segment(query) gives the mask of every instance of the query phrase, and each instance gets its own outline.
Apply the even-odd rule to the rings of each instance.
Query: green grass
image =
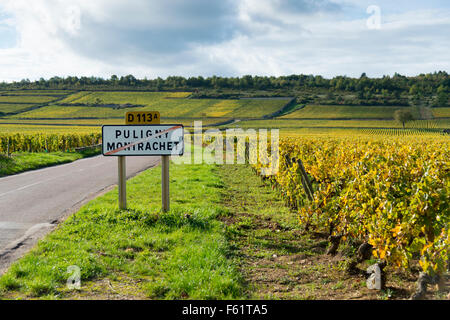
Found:
[[[6,113],[4,114],[11,113],[16,113],[21,112],[24,110],[26,110],[34,105],[35,104],[4,104],[0,103],[0,113]]]
[[[26,171],[70,162],[86,157],[94,155],[99,153],[99,151],[91,150],[90,151],[78,152],[61,152],[39,153],[27,153],[23,152],[19,153],[14,153],[10,158],[0,154],[0,177],[15,174]]]
[[[28,103],[37,104],[44,103],[52,101],[56,99],[56,97],[52,96],[0,96],[0,104],[3,103]]]
[[[394,111],[403,107],[387,106],[342,106],[332,105],[328,106],[320,105],[308,105],[301,109],[280,117],[285,119],[318,118],[326,119],[339,118],[361,119],[370,118],[394,118]],[[418,111],[413,108],[409,108],[416,116]]]
[[[138,293],[153,299],[225,299],[244,298],[241,277],[229,255],[230,250],[227,243],[223,223],[216,219],[228,213],[221,203],[221,192],[223,185],[215,165],[171,165],[171,210],[166,213],[160,213],[160,168],[148,170],[127,182],[128,210],[118,210],[116,188],[84,206],[44,239],[29,253],[11,266],[9,270],[0,279],[0,291],[4,298],[67,298],[86,295],[95,299],[97,293],[89,289],[104,279],[132,279],[133,285],[131,290],[134,298]],[[73,292],[66,289],[67,269],[71,264],[81,268],[81,291]]]

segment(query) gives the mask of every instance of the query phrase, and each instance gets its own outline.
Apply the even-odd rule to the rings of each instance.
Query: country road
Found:
[[[36,243],[38,239],[54,228],[60,220],[76,210],[83,204],[117,183],[117,157],[96,156],[96,157],[82,159],[71,163],[27,172],[11,176],[0,178],[0,275],[10,263],[19,257]],[[130,177],[159,163],[160,157],[126,157],[127,176]]]

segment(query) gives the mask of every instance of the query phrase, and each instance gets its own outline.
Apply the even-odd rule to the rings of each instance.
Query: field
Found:
[[[9,103],[0,104],[0,112],[13,114],[0,117],[0,132],[11,134],[16,133],[38,133],[42,130],[49,133],[66,134],[87,134],[100,132],[100,126],[107,124],[123,124],[125,112],[138,110],[159,111],[161,115],[161,123],[180,123],[188,128],[193,126],[194,121],[201,120],[204,129],[218,124],[222,128],[275,128],[281,129],[281,136],[316,135],[338,134],[342,135],[351,134],[395,136],[404,135],[440,135],[442,130],[450,126],[450,119],[445,118],[449,108],[432,108],[435,119],[410,121],[406,123],[406,129],[402,129],[402,124],[393,119],[393,112],[399,107],[357,106],[332,106],[308,105],[298,110],[271,119],[267,117],[280,110],[289,102],[291,98],[261,99],[190,99],[191,92],[119,92],[101,91],[95,92],[85,91],[75,92],[60,90],[28,90],[3,92],[0,98],[19,102],[19,104]],[[421,116],[418,108],[409,108],[417,116]],[[49,102],[57,98],[58,102]],[[294,109],[299,106],[291,105]],[[36,105],[34,109],[26,111]]]
[[[8,154],[18,152],[45,152],[68,151],[72,151],[76,148],[95,145],[100,143],[101,139],[101,132],[59,132],[55,133],[43,132],[32,132],[20,133],[16,132],[8,133],[0,133],[0,154]]]
[[[26,103],[16,104],[10,103],[6,104],[0,103],[0,115],[1,113],[5,114],[12,113],[18,113],[27,110],[35,105],[33,104],[24,104]]]
[[[90,156],[74,152],[74,148],[100,143],[102,124],[124,124],[124,112],[137,110],[160,111],[162,123],[182,123],[190,131],[194,121],[201,120],[204,128],[280,129],[279,171],[268,177],[259,176],[266,165],[259,163],[250,165],[194,164],[171,164],[171,195],[173,202],[170,212],[160,213],[160,170],[149,170],[128,181],[129,210],[118,210],[116,188],[84,206],[44,239],[27,255],[16,262],[0,280],[0,297],[8,299],[204,299],[408,299],[414,294],[419,271],[445,278],[448,272],[450,236],[449,177],[450,140],[443,130],[450,127],[449,108],[432,108],[430,118],[426,118],[420,108],[367,106],[311,105],[274,118],[273,114],[283,109],[290,99],[194,99],[189,92],[74,92],[47,91],[41,96],[38,91],[3,95],[0,99],[13,98],[20,103],[3,104],[12,115],[0,116],[0,174],[7,175]],[[365,270],[378,261],[385,263],[386,286],[381,292],[367,289]],[[73,263],[81,267],[82,289],[74,291],[67,290],[65,272]],[[418,120],[407,122],[405,126],[393,119],[394,111],[400,108],[410,109]],[[426,299],[444,299],[446,294],[431,285]],[[370,253],[363,259],[359,256],[361,245],[369,246]],[[298,159],[302,161],[306,173],[301,172]],[[38,107],[27,111],[20,106]],[[300,105],[290,105],[291,110]]]
[[[21,132],[23,127],[35,126],[36,127],[56,127],[65,130],[71,130],[70,127],[96,127],[99,131],[102,125],[124,124],[124,118],[113,118],[103,119],[99,119],[49,119],[41,120],[19,119],[0,119],[0,132],[4,131],[5,127],[8,131],[12,131],[12,127],[14,127],[16,131]],[[199,120],[195,118],[165,118],[161,120],[161,124],[182,124],[187,127],[192,127],[195,121]],[[230,121],[233,119],[225,118],[202,118],[201,120],[204,127],[210,126],[220,122]]]
[[[367,128],[402,128],[402,124],[396,121],[392,120],[330,120],[321,119],[317,120],[299,120],[276,118],[271,120],[245,120],[223,126],[224,127],[258,128],[278,128],[284,131],[287,129],[318,128],[316,129],[327,128],[335,129],[346,128],[364,129]],[[447,128],[450,126],[450,119],[435,119],[431,120],[417,120],[406,123],[405,128],[411,128],[435,129],[437,130]]]
[[[157,100],[175,98],[185,98],[189,96],[191,92],[90,92],[82,91],[78,93],[68,97],[60,102],[62,103],[81,104],[93,104],[99,101],[104,104],[119,104],[126,103],[144,105],[148,105],[153,103]]]
[[[377,106],[348,106],[308,105],[303,108],[283,116],[280,118],[287,119],[337,119],[341,118],[354,119],[386,119],[393,118],[395,110],[403,108],[404,107],[384,106],[383,107]],[[407,108],[411,110],[417,117],[417,113],[414,108]]]
[[[0,91],[0,96],[5,95],[28,96],[26,95],[35,96],[65,96],[72,93],[74,91],[66,90],[14,90],[12,91]]]
[[[450,118],[450,108],[433,108],[432,111],[434,117],[439,118]]]
[[[103,107],[72,107],[64,106],[52,105],[26,112],[21,113],[17,115],[10,117],[10,119],[17,119],[24,118],[31,119],[35,118],[40,119],[61,119],[68,118],[66,119],[77,118],[103,118],[124,117],[126,111],[128,110],[122,109],[115,110],[115,109]],[[134,108],[130,108],[129,110],[133,111]]]
[[[53,96],[31,96],[27,95],[23,96],[12,95],[10,96],[0,96],[0,104],[3,103],[26,103],[31,104],[29,103],[38,104],[45,103],[56,100],[57,99]]]
[[[11,116],[7,119],[65,119],[96,118],[100,119],[123,118],[126,112],[138,110],[149,111],[159,111],[163,118],[185,118],[202,119],[217,118],[217,122],[222,122],[232,118],[260,118],[282,109],[289,99],[263,100],[244,99],[240,100],[222,99],[187,99],[188,93],[178,92],[174,93],[152,92],[80,92],[69,96],[55,104]],[[128,108],[122,108],[123,104],[130,104]]]
[[[2,124],[0,127],[0,134],[13,133],[27,133],[31,134],[40,133],[57,133],[61,134],[68,133],[99,133],[101,130],[101,128],[97,126],[75,126],[77,125],[69,126],[47,125],[32,125],[22,124],[19,126],[16,124]]]
[[[104,104],[123,104],[127,103],[141,105],[149,105],[158,100],[170,98],[185,98],[189,96],[191,92],[120,92],[85,92],[83,91],[68,97],[60,102],[62,103],[81,104],[94,104],[98,99]]]
[[[0,115],[15,114],[23,112],[28,110],[36,106],[46,105],[47,104],[60,99],[72,93],[72,91],[58,90],[41,91],[23,90],[18,90],[14,91],[6,91],[0,92]]]
[[[425,136],[439,138],[443,137],[442,130],[430,129],[414,129],[409,128],[405,129],[401,128],[345,128],[346,127],[338,128],[330,128],[326,127],[322,128],[318,127],[305,127],[303,128],[288,128],[280,129],[280,137],[294,137],[298,138],[307,137],[315,137],[319,136],[326,137],[343,137],[343,138],[351,136],[364,137],[375,137],[379,136],[385,138],[398,136],[415,137]]]

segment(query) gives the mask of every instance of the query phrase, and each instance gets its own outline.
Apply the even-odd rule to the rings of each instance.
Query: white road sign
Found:
[[[165,155],[183,155],[184,149],[184,129],[182,125],[176,124],[168,124],[164,125],[106,125],[102,126],[102,152],[104,156],[142,156],[146,155],[150,156]]]

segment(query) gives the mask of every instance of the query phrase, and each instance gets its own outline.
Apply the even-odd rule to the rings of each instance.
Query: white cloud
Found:
[[[133,74],[138,77],[211,75],[215,74],[228,76],[248,74],[269,75],[281,75],[297,73],[320,74],[328,77],[340,74],[358,76],[363,72],[376,76],[398,72],[409,75],[450,69],[448,54],[450,46],[446,32],[450,25],[450,12],[448,8],[407,10],[407,5],[394,10],[391,4],[386,11],[382,8],[382,25],[380,30],[368,30],[366,8],[351,0],[318,1],[304,0],[230,0],[217,2],[208,0],[173,1],[65,0],[0,0],[0,7],[13,17],[8,17],[8,26],[13,26],[19,38],[15,47],[0,49],[0,80],[36,79],[43,77],[76,75],[81,76],[104,76]]]
[[[450,45],[446,31],[450,26],[450,10],[421,10],[407,13],[384,16],[381,30],[369,30],[366,25],[366,19],[343,20],[331,13],[303,17],[284,26],[281,31],[277,26],[266,28],[265,32],[250,37],[243,37],[209,48],[204,48],[204,52],[211,51],[214,61],[223,62],[234,67],[236,74],[267,74],[282,75],[298,73],[310,74],[321,74],[328,77],[339,75],[359,76],[363,71],[372,76],[380,76],[397,72],[409,75],[413,75],[441,70],[450,70],[450,60],[448,56]]]

